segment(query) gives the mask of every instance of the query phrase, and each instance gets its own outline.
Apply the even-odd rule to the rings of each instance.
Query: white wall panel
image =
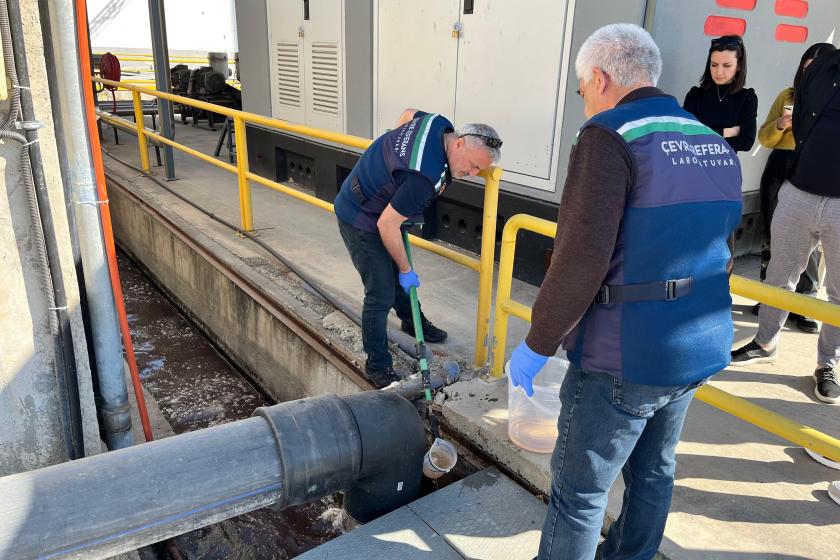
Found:
[[[527,2],[475,0],[472,14],[461,14],[462,32],[459,48],[455,118],[459,124],[476,121],[489,123],[496,128],[504,140],[502,165],[506,171],[549,180],[555,145],[554,138],[558,89],[564,36],[565,0],[531,0]],[[543,184],[551,191],[554,185]]]
[[[303,3],[299,0],[268,0],[268,19],[269,65],[271,78],[272,112],[273,117],[301,124],[306,122],[306,97],[304,91],[305,68],[303,51],[304,39],[299,35],[303,22]]]
[[[457,67],[458,39],[452,37],[452,27],[459,19],[459,0],[379,0],[376,7],[378,22],[376,32],[375,54],[376,81],[374,88],[376,93],[374,134],[378,135],[393,127],[403,110],[409,107],[442,114],[452,119],[455,109],[455,91]]]
[[[344,99],[342,22],[343,18],[343,0],[309,0],[309,19],[303,22],[304,34],[305,85],[306,99],[306,125],[340,132],[344,131]]]

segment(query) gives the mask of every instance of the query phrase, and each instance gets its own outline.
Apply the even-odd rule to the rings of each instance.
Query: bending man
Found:
[[[365,370],[367,377],[379,387],[397,379],[392,366],[392,358],[388,349],[387,321],[392,306],[401,320],[401,329],[414,336],[408,289],[420,284],[417,274],[410,266],[402,243],[401,228],[422,222],[422,213],[426,206],[447,187],[453,177],[474,176],[500,158],[501,139],[493,128],[482,124],[468,124],[456,131],[445,117],[407,108],[394,129],[377,138],[365,152],[343,184],[334,204],[341,235],[364,285],[365,293],[362,318],[363,345],[367,356]],[[443,342],[448,334],[422,316],[423,335],[427,342]]]

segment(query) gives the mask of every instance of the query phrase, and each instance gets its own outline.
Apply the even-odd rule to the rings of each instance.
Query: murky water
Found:
[[[164,416],[177,434],[250,417],[255,408],[269,404],[203,336],[126,256],[119,254],[119,266],[136,356],[144,387],[151,393]],[[177,537],[177,543],[184,558],[205,560],[232,559],[277,560],[292,558],[341,534],[344,521],[342,510],[329,498],[312,504],[292,507],[282,511],[269,507]],[[146,549],[142,556],[147,559],[152,553]],[[167,554],[161,551],[158,558],[165,559]]]

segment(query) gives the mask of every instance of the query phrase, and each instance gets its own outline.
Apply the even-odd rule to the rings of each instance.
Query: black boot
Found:
[[[394,369],[390,366],[384,369],[380,369],[370,368],[366,363],[365,368],[365,376],[378,390],[389,385],[395,381],[398,381],[404,377],[396,373]]]
[[[423,315],[421,315],[421,322],[423,330],[424,341],[430,343],[440,343],[445,341],[447,337],[447,332],[435,326]],[[401,325],[401,330],[406,333],[415,337],[415,333],[413,321],[402,320]]]
[[[794,313],[790,313],[789,318],[794,321],[800,331],[807,333],[818,333],[820,329],[817,320]]]

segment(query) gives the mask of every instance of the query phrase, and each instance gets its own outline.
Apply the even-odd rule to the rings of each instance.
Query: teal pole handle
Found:
[[[409,292],[415,336],[417,343],[417,351],[419,359],[419,364],[423,381],[425,400],[432,401],[431,393],[429,365],[426,357],[424,335],[422,328],[422,324],[416,287],[413,286],[409,288]],[[409,265],[413,267],[410,243],[407,230],[403,229],[402,236]]]

